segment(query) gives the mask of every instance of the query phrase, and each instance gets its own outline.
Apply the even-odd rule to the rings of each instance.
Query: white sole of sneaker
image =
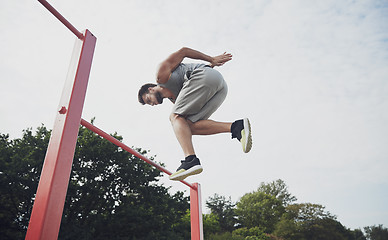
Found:
[[[251,126],[248,118],[244,118],[243,120],[245,133],[245,138],[246,138],[244,142],[245,142],[245,147],[244,145],[243,150],[246,154],[247,153],[251,150],[252,146]]]
[[[200,165],[198,165],[191,168],[190,169],[175,173],[171,175],[170,175],[169,179],[172,180],[177,181],[181,181],[188,177],[189,176],[198,174],[202,172],[203,170],[202,166]]]

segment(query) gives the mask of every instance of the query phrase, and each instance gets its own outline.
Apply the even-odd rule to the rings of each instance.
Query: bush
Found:
[[[254,227],[252,228],[240,228],[233,231],[233,236],[238,236],[245,237],[242,239],[247,240],[268,240],[270,239],[267,234],[266,234],[258,227]]]

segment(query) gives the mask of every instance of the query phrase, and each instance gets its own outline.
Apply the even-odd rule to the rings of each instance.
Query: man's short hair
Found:
[[[151,86],[151,88],[157,86],[156,84],[150,83],[146,83],[148,84],[144,84],[140,89],[138,95],[138,101],[142,104],[144,105],[145,103],[143,99],[143,95],[148,93],[150,91],[148,90]]]

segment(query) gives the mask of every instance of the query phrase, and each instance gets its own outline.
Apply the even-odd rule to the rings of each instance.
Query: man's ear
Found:
[[[149,87],[148,90],[148,92],[153,93],[154,89],[153,87]]]

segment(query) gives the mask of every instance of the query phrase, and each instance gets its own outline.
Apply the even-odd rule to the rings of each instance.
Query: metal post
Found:
[[[30,220],[26,236],[26,239],[57,239],[59,231],[67,189],[69,181],[72,164],[83,106],[95,47],[96,39],[87,29],[82,41],[77,38],[69,71],[64,89],[62,95],[59,107],[45,159]]]
[[[201,188],[199,183],[195,183],[193,184],[195,188],[191,188],[190,191],[190,206],[191,226],[191,240],[203,240],[203,224],[202,217],[201,196]]]

